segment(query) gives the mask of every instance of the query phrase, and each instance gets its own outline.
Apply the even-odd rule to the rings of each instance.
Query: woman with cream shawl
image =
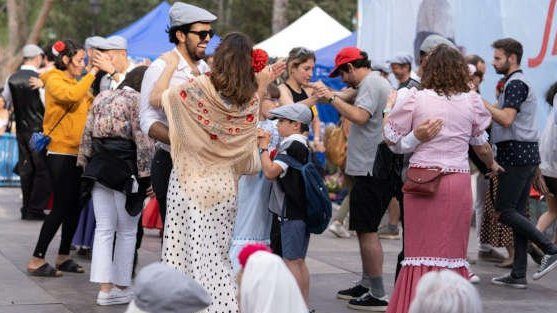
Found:
[[[231,263],[228,255],[236,213],[237,182],[240,175],[256,173],[261,169],[257,144],[257,125],[259,113],[259,91],[265,91],[268,84],[285,69],[282,63],[263,69],[257,76],[252,66],[252,42],[245,34],[231,33],[225,37],[215,52],[212,72],[192,79],[182,84],[167,89],[170,78],[177,65],[177,56],[172,52],[163,55],[166,67],[151,95],[151,104],[162,106],[168,118],[173,167],[167,197],[167,212],[162,251],[162,261],[189,275],[201,284],[212,295],[213,303],[205,312],[238,312],[238,305],[235,298],[236,290]]]

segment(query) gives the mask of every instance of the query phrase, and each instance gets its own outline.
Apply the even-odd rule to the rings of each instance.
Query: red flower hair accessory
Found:
[[[54,43],[51,50],[52,50],[53,55],[58,56],[59,56],[59,54],[65,50],[66,46],[64,42],[62,41],[58,41]]]
[[[257,73],[261,71],[267,66],[269,59],[269,57],[265,50],[259,49],[253,49],[252,52],[252,67],[256,73]]]
[[[271,253],[271,251],[267,246],[260,244],[248,244],[241,250],[238,256],[238,259],[240,264],[242,268],[245,268],[245,264],[246,265],[249,258],[252,254],[258,251],[263,251]]]

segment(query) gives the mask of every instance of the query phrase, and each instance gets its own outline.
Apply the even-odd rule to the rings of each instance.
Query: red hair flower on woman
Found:
[[[58,41],[54,43],[51,50],[52,50],[52,52],[55,56],[59,56],[59,54],[65,50],[66,46],[64,42],[62,41]]]
[[[256,73],[257,73],[261,71],[267,66],[269,59],[269,57],[265,50],[259,49],[253,49],[252,52],[252,67]]]

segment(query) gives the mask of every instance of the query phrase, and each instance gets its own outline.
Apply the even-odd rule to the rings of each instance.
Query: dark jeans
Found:
[[[505,172],[499,175],[499,190],[496,202],[496,209],[500,214],[500,221],[504,224],[509,226],[513,229],[514,237],[514,247],[515,251],[513,267],[511,275],[516,278],[522,278],[526,276],[527,264],[527,251],[528,241],[532,241],[547,254],[553,254],[557,253],[557,247],[536,228],[530,221],[527,216],[527,212],[526,208],[532,181],[537,166],[524,166],[522,167],[506,167]]]
[[[162,221],[164,226],[166,214],[166,208],[167,194],[172,167],[172,161],[170,153],[162,149],[157,149],[151,164],[151,180],[154,193],[159,204]]]
[[[32,134],[26,133],[17,133],[18,151],[18,172],[20,177],[23,202],[22,209],[23,218],[28,213],[40,215],[46,207],[50,196],[51,190],[50,178],[48,168],[46,162],[46,155],[42,152],[32,152],[29,146],[29,140]]]
[[[58,254],[63,255],[69,255],[71,242],[77,227],[81,210],[79,206],[81,168],[76,166],[77,156],[59,155],[52,154],[47,156],[47,164],[49,169],[52,185],[54,199],[51,213],[46,217],[42,226],[37,244],[33,254],[36,258],[44,258],[49,245],[56,233],[61,224],[62,226],[61,240]]]

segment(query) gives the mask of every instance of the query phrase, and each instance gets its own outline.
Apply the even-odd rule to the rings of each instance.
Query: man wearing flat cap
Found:
[[[412,73],[412,65],[413,59],[410,54],[399,53],[393,58],[389,61],[391,69],[395,77],[399,83],[398,89],[402,88],[406,88],[410,89],[414,87],[418,88],[420,84],[419,82],[411,77]]]
[[[214,34],[211,24],[218,18],[204,9],[180,2],[175,2],[169,11],[170,19],[170,25],[168,32],[170,42],[175,44],[175,48],[167,53],[169,57],[178,58],[178,66],[170,81],[171,86],[186,82],[190,78],[209,71],[209,67],[203,60],[208,42]],[[161,109],[152,107],[149,101],[151,91],[165,68],[165,61],[158,57],[149,67],[145,73],[141,88],[140,109],[140,122],[142,131],[157,140],[157,149],[152,163],[151,174],[152,185],[161,210],[161,214],[164,223],[166,212],[166,197],[172,165],[169,142],[167,118]]]
[[[127,50],[127,39],[120,36],[111,36],[104,41],[98,48],[106,52],[114,68],[113,72],[107,74],[101,79],[100,86],[100,91],[109,90],[115,90],[125,78],[126,74],[134,69],[134,64],[128,59]]]
[[[6,107],[13,107],[17,127],[16,133],[19,155],[17,169],[21,180],[22,198],[23,205],[21,209],[22,219],[31,220],[39,220],[44,219],[45,215],[43,211],[46,207],[50,194],[50,182],[45,155],[39,152],[32,152],[29,146],[29,140],[33,132],[38,132],[42,131],[44,111],[44,102],[41,96],[42,90],[36,89],[30,86],[29,81],[31,77],[38,78],[38,69],[43,61],[44,52],[40,47],[30,44],[23,47],[23,64],[17,72],[10,76],[6,83],[2,96],[6,102]]]

